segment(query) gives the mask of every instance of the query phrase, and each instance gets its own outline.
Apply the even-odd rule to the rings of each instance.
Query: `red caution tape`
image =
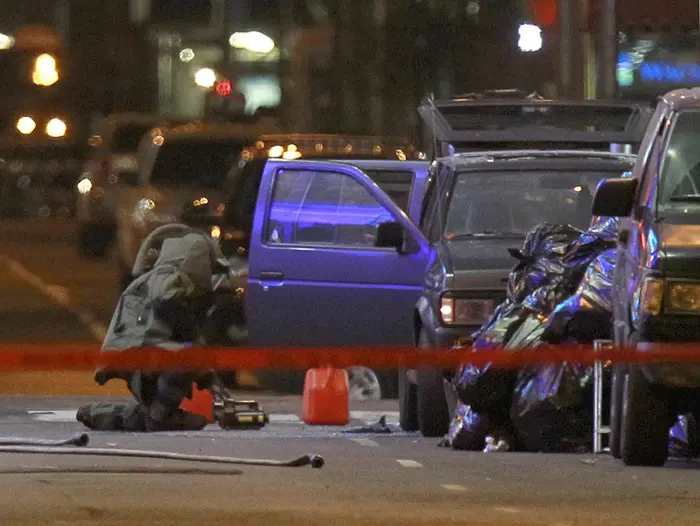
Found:
[[[117,352],[100,352],[99,346],[75,345],[38,345],[18,344],[0,346],[0,372],[67,370],[94,370],[98,368],[123,371],[144,370],[154,371],[171,370],[187,371],[209,369],[226,370],[283,369],[305,369],[330,366],[335,367],[364,366],[376,369],[430,367],[450,369],[466,363],[476,366],[492,365],[496,367],[515,368],[542,363],[571,362],[591,365],[597,360],[619,362],[700,362],[700,344],[661,344],[650,346],[642,351],[635,349],[605,348],[595,353],[592,346],[544,346],[520,349],[491,349],[474,352],[470,347],[425,350],[413,348],[317,348],[250,349],[234,348],[191,348],[181,351],[170,351],[158,348],[139,349]]]

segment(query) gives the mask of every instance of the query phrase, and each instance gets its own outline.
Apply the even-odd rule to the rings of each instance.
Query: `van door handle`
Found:
[[[277,271],[260,271],[260,279],[263,280],[279,281],[284,279],[284,275],[283,272]]]

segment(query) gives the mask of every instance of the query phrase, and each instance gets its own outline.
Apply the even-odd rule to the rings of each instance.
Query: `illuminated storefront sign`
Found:
[[[690,63],[683,63],[675,64],[667,62],[643,62],[639,67],[639,80],[645,83],[674,84],[696,84],[700,82],[700,64]]]

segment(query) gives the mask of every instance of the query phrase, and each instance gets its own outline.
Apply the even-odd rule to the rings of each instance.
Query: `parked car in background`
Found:
[[[80,178],[75,181],[78,194],[77,209],[77,217],[80,226],[78,243],[80,252],[87,256],[104,257],[114,243],[116,231],[115,217],[110,211],[117,196],[119,185],[132,183],[138,175],[138,147],[144,135],[157,126],[170,126],[187,123],[192,119],[171,117],[153,114],[133,113],[115,113],[107,116],[100,123],[96,132],[88,140],[88,156],[83,166]]]
[[[69,218],[74,216],[76,209],[77,194],[75,186],[84,152],[82,147],[71,142],[37,143],[2,141],[0,145],[0,216],[16,218],[57,217]]]
[[[167,223],[196,221],[223,192],[227,172],[244,147],[265,130],[264,125],[246,124],[190,123],[170,128],[156,128],[144,136],[139,147],[138,158],[139,170],[136,176],[117,188],[115,205],[111,210],[117,229],[118,256],[121,282],[124,286],[131,281],[131,270],[139,248],[147,235],[157,227]]]

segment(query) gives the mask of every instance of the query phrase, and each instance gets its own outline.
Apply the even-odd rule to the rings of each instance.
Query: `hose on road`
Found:
[[[67,439],[47,439],[35,438],[13,437],[0,437],[0,446],[28,446],[51,447],[56,447],[72,445],[75,446],[87,446],[89,442],[89,437],[86,433],[82,433]]]
[[[321,468],[326,463],[321,455],[304,455],[288,461],[268,459],[257,459],[187,454],[147,450],[114,449],[104,448],[86,448],[88,440],[87,434],[82,434],[63,441],[23,438],[0,438],[0,453],[59,455],[94,456],[132,458],[148,458],[209,463],[236,465],[279,467],[300,467],[310,465],[314,468]],[[79,445],[79,447],[59,447],[64,445]]]

